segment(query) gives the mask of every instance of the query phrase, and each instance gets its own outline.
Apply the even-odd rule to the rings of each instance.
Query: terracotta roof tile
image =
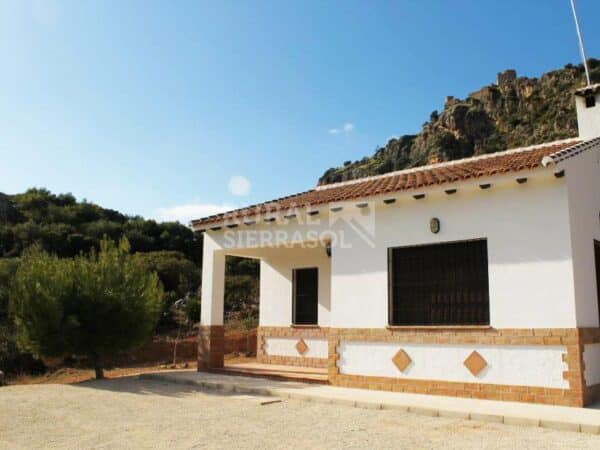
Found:
[[[581,143],[577,140],[567,140],[518,149],[406,170],[344,182],[320,186],[310,190],[263,203],[192,221],[192,225],[197,227],[234,219],[239,220],[249,217],[299,207],[304,207],[355,199],[409,190],[508,173],[534,169],[542,166],[542,162],[558,162],[583,151],[600,142],[600,139]]]

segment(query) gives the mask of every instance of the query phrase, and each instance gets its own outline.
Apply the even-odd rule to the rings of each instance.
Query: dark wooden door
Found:
[[[304,324],[318,324],[318,268],[303,268],[293,270],[293,323],[301,325]]]

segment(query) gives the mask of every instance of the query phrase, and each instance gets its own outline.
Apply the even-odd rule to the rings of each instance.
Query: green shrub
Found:
[[[150,337],[159,317],[163,295],[163,289],[155,272],[149,272],[139,257],[130,255],[128,241],[122,240],[118,245],[108,240],[100,242],[100,251],[89,256],[79,256],[73,259],[62,259],[48,254],[38,248],[34,248],[26,252],[16,273],[10,292],[10,308],[16,327],[16,340],[20,348],[37,356],[58,357],[71,354],[85,356],[93,363],[97,378],[103,378],[103,361],[116,352],[126,350],[142,343]]]

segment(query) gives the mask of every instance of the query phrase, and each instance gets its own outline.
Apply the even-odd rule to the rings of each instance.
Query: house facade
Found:
[[[273,201],[193,221],[193,228],[204,231],[202,298],[198,368],[205,369],[223,366],[223,303],[226,254],[260,259],[260,303],[257,358],[258,362],[327,368],[330,385],[395,391],[580,406],[600,398],[600,84],[575,93],[580,137],[324,186]]]

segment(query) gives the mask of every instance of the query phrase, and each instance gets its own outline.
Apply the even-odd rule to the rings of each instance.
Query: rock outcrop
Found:
[[[420,133],[391,139],[371,156],[355,162],[346,162],[344,166],[327,170],[319,180],[319,184],[325,184],[379,174],[432,163],[451,160],[577,136],[577,124],[573,96],[574,90],[584,84],[584,71],[582,65],[576,66],[570,64],[561,69],[546,73],[539,78],[518,77],[515,70],[507,70],[498,74],[497,82],[470,94],[463,100],[448,96],[442,112],[433,111]],[[589,60],[591,74],[595,81],[600,81],[600,60]]]

